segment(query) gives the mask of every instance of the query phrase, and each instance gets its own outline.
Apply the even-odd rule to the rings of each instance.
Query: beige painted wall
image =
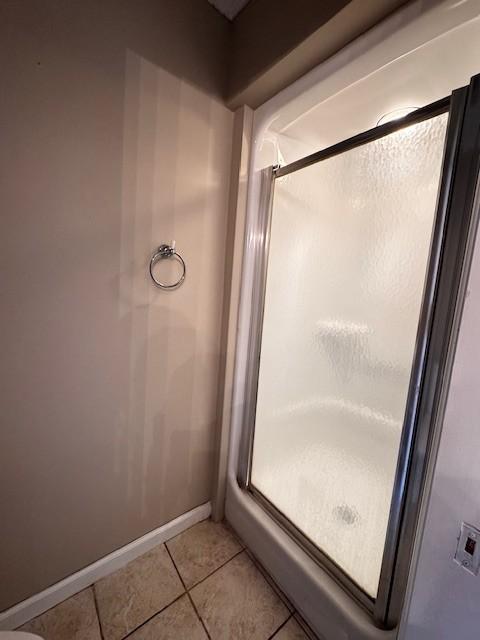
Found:
[[[224,88],[228,24],[206,1],[172,0],[27,0],[23,2],[4,0],[0,6],[0,54],[2,61],[0,100],[0,271],[1,275],[0,444],[0,611],[210,498],[213,469],[232,115],[219,100]],[[188,265],[187,280],[179,290],[167,293],[154,289],[145,273],[154,246],[174,238]]]

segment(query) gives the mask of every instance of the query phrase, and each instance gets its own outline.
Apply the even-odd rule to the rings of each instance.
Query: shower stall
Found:
[[[280,156],[268,166],[252,170],[237,354],[231,454],[226,506],[228,517],[319,634],[329,639],[396,637],[403,608],[425,480],[448,383],[456,324],[462,306],[467,247],[477,223],[475,197],[480,155],[480,77],[473,77],[470,83],[424,105],[402,110],[407,115],[374,126],[302,156],[298,151],[291,162]]]

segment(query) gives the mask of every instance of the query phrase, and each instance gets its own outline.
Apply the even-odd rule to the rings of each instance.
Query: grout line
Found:
[[[293,616],[294,608],[289,600],[286,596],[280,589],[276,583],[270,575],[248,550],[246,550],[247,555],[255,568],[273,593],[283,605],[287,611],[287,617],[271,635],[268,640],[271,640],[278,632],[290,619]]]
[[[165,543],[165,547],[170,558],[178,575],[181,582],[186,592],[188,598],[196,615],[200,622],[207,636],[208,640],[211,640],[211,638],[205,623],[201,617],[193,600],[189,591],[186,586],[186,585],[174,560],[173,556]]]
[[[94,604],[98,621],[101,639],[104,640],[104,635],[100,613],[94,584],[92,584],[90,588],[92,589]]]
[[[270,574],[263,566],[259,560],[246,548],[246,553],[254,565],[261,574],[267,583],[279,598],[289,611],[292,615],[295,610],[295,608],[293,604],[287,596],[279,586]]]
[[[173,558],[172,554],[168,548],[166,544],[165,545],[166,549],[169,556],[181,582],[185,592],[188,592],[187,588],[182,576],[181,575]]]
[[[294,619],[301,628],[306,636],[307,636],[308,640],[324,640],[323,636],[321,637],[315,634],[309,625],[304,619],[300,613],[296,609],[292,615]]]
[[[211,637],[205,624],[196,607],[177,566],[167,545],[167,540],[163,544],[172,562],[184,589],[184,592],[167,605],[156,612],[151,616],[136,627],[123,636],[121,640],[125,640],[139,629],[147,624],[155,617],[161,613],[185,595],[187,595],[198,618],[209,640],[211,640]],[[241,547],[243,548],[201,580],[190,587],[191,589],[204,581],[215,573],[234,558],[244,552],[247,548]],[[94,585],[93,583],[91,587],[93,591],[96,611],[99,623],[102,640],[104,640],[104,636]]]
[[[218,571],[224,567],[232,560],[236,557],[240,555],[241,553],[246,552],[246,548],[242,548],[241,550],[237,552],[227,560],[216,568],[203,578],[191,586],[187,591],[192,589],[202,583]]]
[[[267,639],[268,640],[273,640],[275,636],[282,628],[286,626],[286,625],[293,616],[293,613],[291,613],[287,618]]]
[[[256,567],[263,576],[267,583],[280,599],[290,612],[290,616],[284,624],[292,617],[295,619],[309,640],[322,640],[313,631],[293,604],[288,597],[278,585],[274,579],[264,567],[258,558],[246,547],[246,553]]]
[[[252,562],[270,587],[282,601],[287,608],[289,614],[285,621],[269,636],[267,640],[273,640],[276,634],[289,622],[292,617],[297,621],[306,634],[305,626],[307,626],[288,598],[279,587],[257,558],[250,552],[241,539],[235,534],[236,539],[242,547],[239,551],[203,578],[188,588],[187,587],[168,547],[167,542],[174,539],[173,538],[163,543],[175,569],[184,590],[178,597],[123,636],[121,640],[125,640],[142,627],[149,623],[152,619],[159,615],[185,595],[188,597],[194,611],[204,630],[208,640],[212,640],[210,634],[196,606],[190,593],[192,589],[199,585],[225,566],[236,557],[245,552],[247,556]],[[94,583],[91,586],[93,593],[96,613],[99,624],[101,639],[105,640]],[[297,618],[301,618],[301,623]]]
[[[244,551],[248,554],[248,550],[244,542],[238,536],[227,521],[223,520],[222,522],[213,524],[221,524],[229,531],[241,548],[241,549],[234,554],[228,559],[194,584],[187,588],[173,559],[173,557],[167,544],[184,533],[186,532],[183,532],[164,542],[166,548],[179,575],[180,579],[184,585],[185,589],[187,592],[203,582],[227,564],[234,558],[239,555]],[[194,525],[185,531],[196,527],[204,522],[211,521],[211,516],[210,518]]]
[[[155,613],[143,622],[123,636],[121,640],[124,640],[129,637],[134,633],[151,621],[155,617],[163,612],[168,608],[179,600],[187,594],[184,592],[178,596],[167,605]]]
[[[196,606],[191,596],[190,592],[187,591],[187,595],[196,614],[205,632],[208,639],[209,640],[211,640],[211,637],[205,623],[200,615]]]

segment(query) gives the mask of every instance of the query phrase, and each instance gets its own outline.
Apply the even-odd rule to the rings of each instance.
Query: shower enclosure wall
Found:
[[[232,441],[226,505],[228,517],[317,631],[329,638],[377,638],[397,635],[432,439],[441,417],[437,412],[448,385],[448,357],[453,347],[455,319],[462,306],[456,295],[467,270],[463,260],[472,220],[478,156],[479,82],[449,95],[479,69],[467,55],[445,72],[433,63],[439,51],[480,26],[477,20],[466,21],[472,3],[442,3],[451,24],[433,20],[440,32],[431,34],[432,10],[419,3],[415,21],[407,11],[340,54],[255,114],[255,146],[252,160],[232,423]],[[395,107],[412,112],[401,120],[375,127],[376,122]],[[437,73],[427,88],[415,92],[419,76]],[[408,78],[402,86],[395,78]]]

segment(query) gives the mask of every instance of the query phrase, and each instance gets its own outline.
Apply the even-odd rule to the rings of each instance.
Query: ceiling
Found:
[[[233,20],[238,13],[248,4],[249,0],[208,0],[214,7],[230,20]]]

